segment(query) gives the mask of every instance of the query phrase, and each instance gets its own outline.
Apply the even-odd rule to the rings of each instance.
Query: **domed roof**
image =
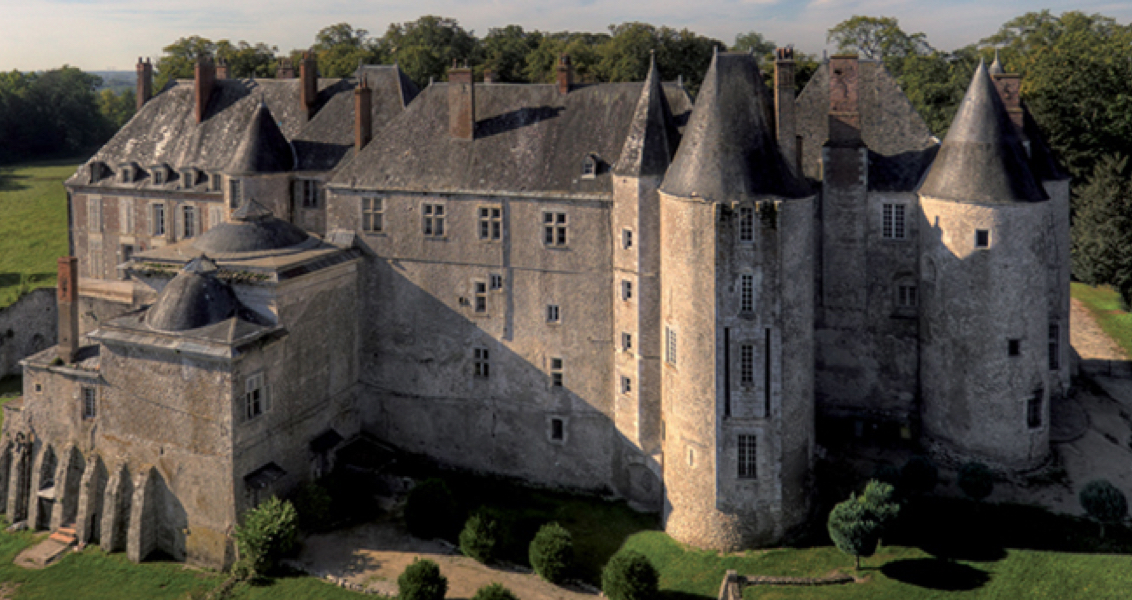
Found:
[[[167,284],[145,316],[145,322],[151,329],[175,332],[196,329],[221,322],[236,315],[240,305],[232,289],[215,277],[216,263],[202,255],[187,264],[182,271]]]
[[[269,209],[252,199],[247,199],[244,204],[231,215],[232,220],[213,227],[197,238],[191,245],[202,252],[214,255],[282,249],[298,245],[309,239],[308,233],[288,222],[274,217]]]

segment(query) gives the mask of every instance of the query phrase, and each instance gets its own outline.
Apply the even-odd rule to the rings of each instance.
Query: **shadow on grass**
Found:
[[[659,600],[707,600],[711,597],[681,591],[669,590],[662,590],[659,594]]]
[[[16,175],[7,170],[0,170],[0,192],[27,190],[30,187],[21,181],[31,179],[29,175]]]
[[[945,591],[968,591],[977,589],[990,582],[990,575],[986,572],[968,565],[934,558],[923,558],[919,559],[908,559],[893,561],[881,567],[881,572],[889,578],[907,584],[930,589]]]

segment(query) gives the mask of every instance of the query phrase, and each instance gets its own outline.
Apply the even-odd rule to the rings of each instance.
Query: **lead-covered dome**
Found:
[[[288,248],[301,244],[309,239],[308,234],[298,227],[286,221],[274,217],[269,209],[252,199],[247,199],[244,204],[231,215],[231,220],[213,227],[193,241],[193,247],[202,252],[215,255],[248,252],[258,252]]]
[[[158,296],[157,300],[146,314],[145,321],[150,328],[161,331],[185,331],[215,324],[238,315],[240,304],[233,290],[226,284],[215,277],[216,263],[202,255],[187,264],[181,272],[168,283]]]

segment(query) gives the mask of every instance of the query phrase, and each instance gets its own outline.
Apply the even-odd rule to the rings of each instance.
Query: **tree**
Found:
[[[830,514],[827,523],[827,528],[831,538],[838,550],[856,557],[856,568],[860,569],[860,559],[874,554],[881,537],[897,516],[899,512],[899,505],[893,500],[894,488],[889,484],[870,480],[861,496],[852,493],[849,499],[836,505]]]
[[[482,42],[484,60],[483,69],[490,69],[494,74],[496,81],[505,82],[527,82],[525,70],[528,55],[537,49],[542,42],[543,36],[539,31],[526,32],[519,25],[509,25],[502,28],[492,28]]]
[[[497,521],[486,512],[481,510],[469,517],[459,536],[459,544],[463,553],[481,563],[487,564],[495,560],[499,539],[499,526]]]
[[[315,43],[311,48],[317,60],[319,72],[322,77],[348,77],[353,75],[360,64],[383,62],[374,42],[369,39],[367,30],[354,27],[347,23],[343,22],[325,27],[316,34]],[[297,58],[293,56],[293,62]]]
[[[551,583],[558,584],[564,581],[573,566],[573,543],[571,534],[556,522],[552,522],[541,527],[529,546],[529,559],[532,567],[542,578]]]
[[[855,52],[867,59],[878,59],[930,53],[932,49],[923,33],[906,34],[899,26],[897,19],[890,17],[872,17],[856,15],[840,23],[827,31],[827,42],[836,43],[840,52]]]
[[[761,34],[755,31],[751,31],[737,35],[733,44],[731,50],[737,52],[748,52],[758,57],[761,63],[771,59],[777,46],[774,41],[767,39]]]
[[[411,22],[390,25],[385,34],[377,43],[379,53],[384,60],[396,62],[407,75],[420,86],[426,85],[430,79],[445,80],[448,70],[454,63],[474,65],[479,63],[479,45],[472,32],[467,31],[460,27],[456,19],[428,15]]]
[[[926,123],[930,131],[941,139],[945,137],[960,103],[965,95],[981,55],[972,45],[950,53],[936,51],[926,54],[916,54],[884,60],[886,65],[899,65],[891,71],[900,73],[897,78],[902,89]]]
[[[1079,493],[1079,499],[1080,503],[1090,517],[1098,521],[1100,525],[1100,537],[1104,538],[1104,524],[1109,523],[1120,523],[1128,514],[1128,505],[1125,495],[1107,480],[1099,479],[1088,482]]]
[[[112,128],[116,130],[122,127],[134,115],[136,108],[136,96],[134,90],[127,89],[117,94],[109,89],[104,89],[99,93],[98,100],[99,110]]]
[[[301,528],[307,531],[318,531],[324,529],[330,522],[333,500],[328,490],[318,482],[309,481],[301,485],[295,496],[294,502],[299,518]]]
[[[480,587],[473,596],[472,600],[519,600],[515,594],[501,584],[497,583],[493,583],[488,585]]]
[[[274,496],[245,514],[243,523],[237,527],[234,533],[241,559],[253,575],[263,575],[271,570],[278,558],[293,547],[297,535],[298,523],[298,515],[290,501],[282,501]]]
[[[276,68],[276,55],[279,48],[262,43],[251,44],[242,40],[234,45],[227,40],[220,40],[216,45],[215,55],[218,60],[223,60],[228,65],[229,77],[236,78],[269,78],[274,77]]]
[[[658,571],[644,555],[634,551],[623,550],[614,555],[602,571],[602,590],[606,596],[612,600],[651,600],[658,596],[659,576]]]
[[[1101,157],[1090,180],[1078,193],[1076,199],[1076,212],[1071,231],[1071,255],[1073,276],[1089,285],[1111,285],[1119,292],[1126,309],[1132,306],[1132,174],[1128,157],[1109,156]]]
[[[163,55],[157,60],[154,81],[154,91],[157,92],[164,89],[170,82],[176,79],[192,79],[194,75],[194,67],[200,58],[211,58],[215,55],[216,45],[209,39],[194,35],[186,38],[180,38],[173,43],[163,48]]]
[[[987,466],[979,462],[966,462],[959,470],[957,481],[958,485],[965,495],[977,502],[981,501],[992,493],[994,486],[993,474]]]
[[[440,573],[439,566],[433,560],[416,558],[397,579],[398,587],[398,600],[443,600],[448,588],[447,578]]]
[[[598,48],[610,38],[607,34],[560,32],[543,34],[536,48],[527,55],[524,70],[525,79],[532,83],[554,83],[556,76],[556,68],[561,54],[569,54],[575,74],[576,81],[587,82],[597,81],[595,70],[596,65],[599,60]]]
[[[698,89],[716,48],[725,49],[721,41],[700,36],[687,29],[677,31],[667,27],[655,27],[646,23],[631,22],[610,27],[611,37],[597,49],[600,59],[595,68],[595,74],[600,81],[618,82],[641,81],[647,74],[653,55],[662,79],[669,80],[683,78],[693,93]]]

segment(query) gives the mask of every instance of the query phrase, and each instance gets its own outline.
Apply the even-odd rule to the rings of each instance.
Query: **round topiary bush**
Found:
[[[456,522],[457,507],[453,495],[444,481],[435,478],[426,480],[412,489],[407,498],[404,514],[406,525],[410,533],[418,538],[427,539],[451,536]]]
[[[293,547],[298,532],[298,515],[290,501],[282,501],[273,496],[244,515],[244,522],[235,529],[234,535],[246,575],[252,577],[268,573],[274,566],[276,560]]]
[[[980,501],[990,495],[994,487],[994,481],[993,474],[987,466],[978,462],[967,462],[960,468],[957,480],[958,485],[965,495],[976,501]]]
[[[1079,500],[1086,513],[1101,524],[1101,537],[1104,537],[1104,524],[1109,523],[1120,523],[1128,513],[1128,506],[1125,494],[1108,481],[1103,479],[1089,481],[1079,492]]]
[[[529,558],[532,568],[548,582],[558,584],[563,582],[573,566],[573,546],[572,537],[568,531],[555,522],[542,526],[533,539],[529,547]]]
[[[658,597],[658,589],[659,575],[657,570],[645,556],[635,551],[622,551],[614,555],[603,569],[602,576],[602,590],[610,600],[652,600]]]
[[[484,564],[494,561],[496,557],[496,551],[499,546],[499,526],[497,521],[490,515],[483,511],[479,511],[469,517],[459,536],[459,543],[461,551],[466,555]]]
[[[900,474],[900,490],[906,494],[916,495],[930,493],[938,483],[938,471],[935,465],[927,458],[923,456],[913,456],[903,467]]]
[[[447,592],[448,586],[447,578],[440,573],[439,566],[433,560],[416,558],[398,578],[398,600],[442,600]]]
[[[332,506],[332,499],[328,490],[317,482],[306,482],[300,487],[293,500],[295,508],[298,513],[300,527],[306,531],[319,531],[329,526]]]
[[[497,583],[492,583],[478,589],[471,600],[519,600],[515,594],[501,584]]]

